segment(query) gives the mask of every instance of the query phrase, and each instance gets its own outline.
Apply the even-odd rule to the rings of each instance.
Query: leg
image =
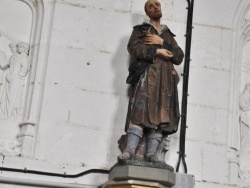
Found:
[[[161,132],[157,132],[152,130],[151,132],[147,133],[146,138],[147,146],[146,155],[146,159],[150,162],[163,162],[158,158],[157,154],[157,151],[162,138],[162,134]]]
[[[143,129],[139,126],[133,125],[135,126],[130,126],[127,131],[127,143],[126,147],[121,155],[118,156],[118,161],[122,162],[126,162],[124,161],[128,160],[132,159],[133,156],[141,138],[142,138],[143,134]]]

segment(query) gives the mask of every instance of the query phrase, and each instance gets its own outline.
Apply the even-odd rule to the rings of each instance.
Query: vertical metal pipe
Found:
[[[187,173],[187,167],[185,159],[186,156],[185,151],[186,130],[187,126],[186,122],[187,118],[187,104],[188,90],[189,70],[191,58],[190,60],[191,45],[192,35],[192,31],[193,25],[192,27],[193,17],[193,10],[194,0],[187,0],[188,5],[187,9],[188,11],[187,15],[186,36],[185,56],[184,65],[184,70],[182,75],[183,77],[183,90],[182,99],[181,118],[181,126],[180,135],[179,150],[178,154],[179,156],[176,169],[176,172],[179,172],[180,163],[182,162],[184,168],[184,172]]]

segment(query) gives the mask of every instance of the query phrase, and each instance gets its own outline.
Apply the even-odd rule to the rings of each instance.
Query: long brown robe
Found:
[[[180,65],[184,56],[183,52],[174,39],[174,35],[164,24],[160,33],[150,24],[145,23],[141,25],[135,26],[127,46],[133,62],[142,62],[147,65],[141,72],[137,80],[133,81],[131,85],[130,96],[126,125],[126,129],[128,128],[130,123],[138,125],[142,125],[147,128],[160,129],[166,133],[164,134],[171,134],[177,131],[180,116],[179,109],[177,86],[179,80],[179,76],[174,68],[173,64]],[[145,30],[158,35],[165,40],[162,47],[155,45],[145,45],[144,42]],[[174,57],[169,60],[165,60],[159,57],[156,57],[156,48],[163,48],[172,52]],[[128,76],[133,78],[134,75]]]

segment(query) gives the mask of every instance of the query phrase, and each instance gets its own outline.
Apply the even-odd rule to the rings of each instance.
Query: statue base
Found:
[[[170,166],[164,163],[153,163],[142,161],[138,161],[132,160],[130,161],[126,161],[126,162],[122,164],[118,163],[112,168],[111,169],[109,176],[109,180],[106,184],[101,187],[106,188],[141,188],[169,188],[173,187],[174,184],[175,186],[175,174],[173,171],[173,167]]]
[[[169,187],[168,187],[156,182],[145,181],[133,180],[126,180],[122,181],[109,181],[101,187],[104,188],[171,188]]]
[[[171,187],[174,188],[194,188],[195,186],[195,179],[193,175],[189,174],[175,173],[176,177],[176,182],[175,186]]]

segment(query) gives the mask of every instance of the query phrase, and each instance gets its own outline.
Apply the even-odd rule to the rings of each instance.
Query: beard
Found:
[[[150,16],[151,19],[155,20],[159,20],[162,16],[162,12],[157,12],[155,13],[154,13],[151,15]]]

